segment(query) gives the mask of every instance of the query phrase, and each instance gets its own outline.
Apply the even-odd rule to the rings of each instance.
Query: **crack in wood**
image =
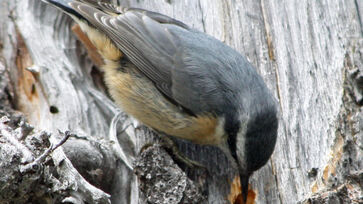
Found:
[[[360,7],[358,1],[359,0],[356,0],[354,1],[357,13],[359,25],[360,25],[361,31],[362,37],[363,35],[363,26],[362,17],[360,11]]]
[[[201,5],[201,0],[199,0],[198,3],[198,4],[201,14],[202,18],[201,16],[201,21],[203,28],[203,32],[207,33],[206,32],[206,26],[204,18],[204,13],[203,9]]]

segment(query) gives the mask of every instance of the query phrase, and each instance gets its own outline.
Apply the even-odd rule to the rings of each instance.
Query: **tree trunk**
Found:
[[[221,203],[238,202],[239,189],[235,170],[231,168],[222,152],[213,147],[203,147],[179,140],[175,141],[183,154],[207,167],[208,172],[202,169],[192,169],[174,161],[159,143],[158,135],[121,112],[109,98],[98,67],[102,62],[85,36],[69,17],[39,0],[0,0],[0,172],[6,172],[0,176],[0,202],[28,203],[41,201],[48,203],[68,202],[75,203],[193,203]],[[362,203],[363,170],[362,143],[363,116],[362,111],[363,95],[363,3],[358,0],[285,1],[183,0],[124,0],[119,3],[123,6],[137,7],[162,13],[175,18],[224,42],[246,56],[262,76],[279,101],[280,113],[278,141],[273,155],[269,162],[252,176],[248,202],[268,203]]]

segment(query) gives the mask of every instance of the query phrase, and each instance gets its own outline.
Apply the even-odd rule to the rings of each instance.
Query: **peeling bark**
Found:
[[[65,142],[67,137],[58,142],[57,136],[51,134],[45,131],[29,131],[31,128],[19,112],[1,112],[0,125],[0,143],[2,144],[0,149],[1,161],[0,168],[2,172],[0,179],[0,185],[1,189],[0,198],[0,203],[58,203],[65,202],[70,200],[74,203],[82,203],[86,202],[93,203],[110,203],[109,195],[89,184],[77,171],[62,151],[56,149]]]

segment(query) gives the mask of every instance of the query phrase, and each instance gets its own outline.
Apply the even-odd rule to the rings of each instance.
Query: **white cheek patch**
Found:
[[[247,120],[243,120],[245,121],[241,123],[241,127],[240,130],[237,135],[236,142],[236,153],[239,165],[240,171],[247,171],[247,158],[245,144],[246,146],[246,140],[247,124]]]
[[[218,119],[218,123],[215,129],[215,133],[214,136],[218,142],[216,143],[222,143],[224,141],[227,134],[226,134],[224,129],[225,123],[225,119],[223,117],[219,117]]]

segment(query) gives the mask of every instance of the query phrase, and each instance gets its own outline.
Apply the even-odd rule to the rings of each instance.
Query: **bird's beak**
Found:
[[[249,175],[240,175],[240,180],[242,191],[243,200],[245,204],[246,204],[248,192],[248,188],[249,182],[248,184],[249,179]]]

